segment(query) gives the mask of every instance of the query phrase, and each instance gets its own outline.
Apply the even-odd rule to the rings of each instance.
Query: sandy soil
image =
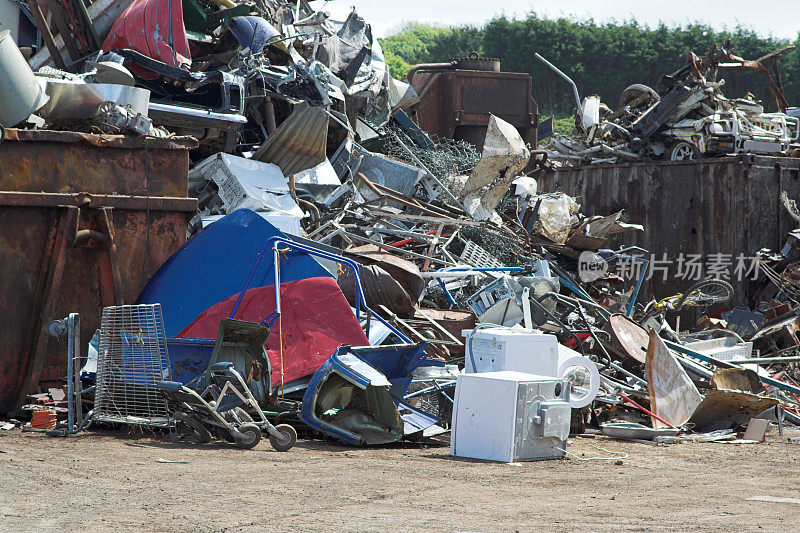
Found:
[[[191,531],[528,531],[540,530],[625,531],[800,531],[800,504],[746,501],[759,496],[800,499],[800,446],[770,431],[767,442],[756,445],[712,443],[656,446],[597,438],[572,438],[568,451],[584,457],[610,455],[594,446],[628,454],[625,459],[580,461],[573,459],[506,465],[452,458],[447,447],[404,444],[386,448],[351,448],[329,442],[301,440],[291,452],[277,453],[265,439],[253,450],[243,451],[218,443],[206,445],[173,444],[160,435],[90,432],[66,438],[52,438],[16,430],[0,432],[0,531],[84,530]]]

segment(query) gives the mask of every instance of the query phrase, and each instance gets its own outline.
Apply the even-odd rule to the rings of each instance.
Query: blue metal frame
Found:
[[[299,250],[311,255],[338,262],[348,266],[353,272],[356,282],[356,319],[360,321],[361,307],[372,316],[386,326],[405,343],[414,344],[411,340],[378,314],[373,311],[367,306],[359,275],[358,264],[353,260],[280,237],[276,236],[268,238],[260,253],[245,283],[229,316],[232,320],[238,310],[246,291],[249,287],[256,272],[267,250],[271,247],[273,252],[275,283],[274,282],[276,311],[269,316],[265,320],[272,318],[270,324],[281,314],[279,267],[281,250],[277,247],[280,245]],[[369,325],[365,334],[369,335]]]
[[[619,257],[641,262],[645,265],[638,280],[634,291],[631,297],[626,313],[626,317],[631,317],[633,314],[635,304],[641,287],[646,276],[649,265],[649,260],[634,256],[620,255]]]

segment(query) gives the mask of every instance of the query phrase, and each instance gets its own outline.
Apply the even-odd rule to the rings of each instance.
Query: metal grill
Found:
[[[155,387],[156,382],[170,379],[170,370],[161,308],[160,304],[112,306],[103,309],[99,342],[94,420],[151,426],[168,426],[168,414],[165,399]]]
[[[471,241],[467,240],[465,243],[464,251],[460,254],[460,259],[467,264],[473,267],[480,268],[498,268],[506,266],[496,258],[480,246]]]

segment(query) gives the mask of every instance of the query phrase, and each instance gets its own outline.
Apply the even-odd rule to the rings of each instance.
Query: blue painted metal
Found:
[[[574,284],[570,281],[561,276],[558,276],[561,284],[565,286],[582,299],[593,302],[592,298],[579,286]]]
[[[643,258],[632,256],[621,256],[621,257],[640,262],[644,264],[642,271],[630,300],[626,313],[626,317],[631,317],[633,314],[635,304],[641,287],[646,276],[649,265],[649,260]]]
[[[204,373],[211,358],[215,345],[215,339],[187,338],[181,338],[175,337],[167,339],[167,348],[172,376],[173,380],[186,384]]]
[[[451,307],[456,306],[457,306],[457,303],[450,292],[442,278],[437,278],[437,280],[451,304]]]
[[[238,209],[200,231],[182,246],[156,273],[139,296],[137,303],[161,303],[165,328],[167,336],[175,336],[206,310],[216,304],[234,295],[241,289],[241,279],[249,279],[247,287],[264,287],[274,284],[275,275],[272,262],[260,262],[259,250],[266,237],[285,237],[281,232],[253,211],[246,209]],[[301,251],[286,253],[282,262],[284,282],[323,276],[334,277],[308,254]]]
[[[423,342],[418,344],[390,345],[371,347],[351,347],[349,351],[365,361],[385,375],[389,381],[409,377],[415,369],[424,364],[430,366],[444,366],[444,362],[425,359],[425,353],[428,343]]]
[[[404,434],[417,433],[437,424],[438,419],[408,405],[403,398],[412,379],[411,374],[419,365],[429,365],[442,366],[443,362],[426,359],[424,353],[427,343],[411,345],[401,345],[370,347],[359,347],[341,346],[314,374],[303,397],[301,419],[311,427],[331,436],[355,445],[364,444],[359,436],[320,419],[315,413],[317,399],[321,387],[331,375],[335,374],[363,390],[369,387],[385,388],[385,392],[389,395],[404,426]]]
[[[412,380],[412,374],[416,368],[423,365],[428,366],[444,366],[444,362],[425,358],[425,353],[428,343],[423,343],[418,344],[390,345],[371,347],[351,347],[351,352],[381,372],[393,384],[390,393],[395,400],[403,399]]]
[[[380,389],[385,389],[385,393],[388,397],[391,384],[387,378],[377,370],[364,361],[349,352],[350,346],[342,346],[315,372],[307,388],[302,401],[301,419],[312,428],[350,444],[357,445],[363,444],[362,438],[358,435],[320,419],[315,412],[318,395],[322,384],[335,374],[359,388],[365,390],[369,387]]]

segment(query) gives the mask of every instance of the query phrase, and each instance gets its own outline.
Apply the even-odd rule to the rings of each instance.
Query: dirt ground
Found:
[[[216,442],[208,445],[174,444],[161,435],[90,432],[66,438],[52,438],[16,430],[0,432],[0,531],[84,530],[189,531],[504,531],[564,530],[601,531],[720,531],[800,531],[800,446],[786,439],[771,429],[767,442],[758,445],[714,443],[657,446],[598,438],[572,438],[567,450],[583,458],[612,455],[593,446],[627,454],[623,459],[582,461],[571,459],[506,465],[452,458],[447,447],[413,444],[379,448],[353,448],[329,442],[301,440],[289,453],[274,452],[265,438],[254,450],[243,451]],[[746,500],[762,496],[795,499],[794,504]]]

